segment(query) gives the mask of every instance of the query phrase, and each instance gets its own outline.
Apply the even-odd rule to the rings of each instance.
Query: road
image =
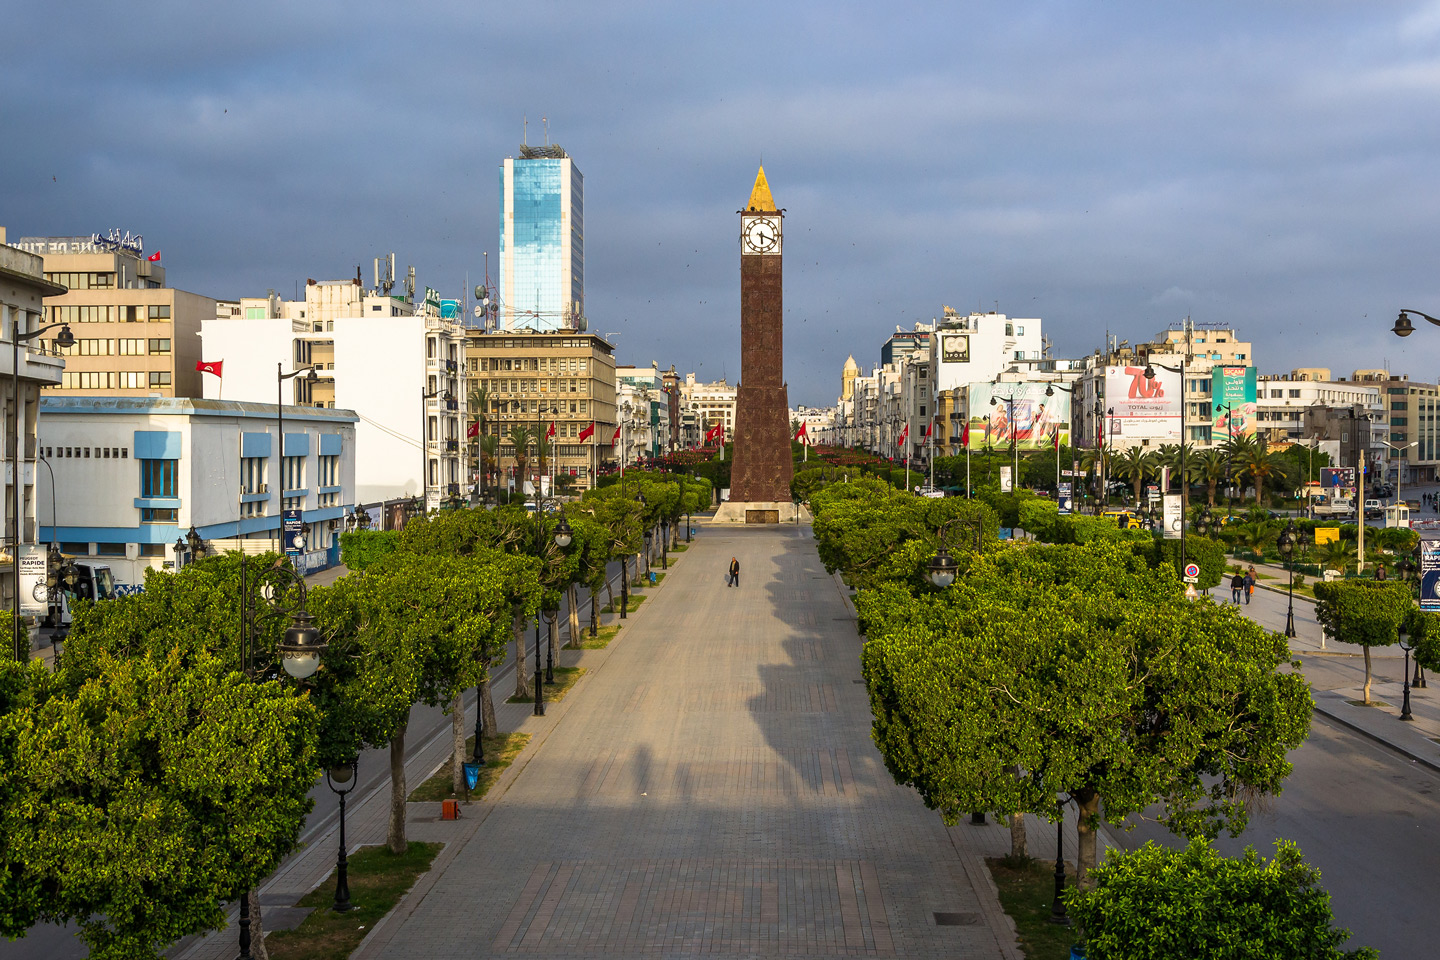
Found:
[[[1316,714],[1308,741],[1290,756],[1295,769],[1281,793],[1253,815],[1248,829],[1237,838],[1222,837],[1216,846],[1228,855],[1241,852],[1247,844],[1269,857],[1277,837],[1296,841],[1307,860],[1322,872],[1322,883],[1330,893],[1337,923],[1352,930],[1351,944],[1377,947],[1384,958],[1411,958],[1435,955],[1440,949],[1440,914],[1432,912],[1436,876],[1440,874],[1440,842],[1434,830],[1440,822],[1440,776],[1390,749]],[[1364,668],[1355,657],[1316,653],[1300,658],[1316,690],[1358,686]],[[1284,629],[1286,596],[1258,589],[1252,603],[1240,609],[1268,628]],[[1115,831],[1115,841],[1130,850],[1151,839],[1175,846],[1180,842],[1158,824],[1141,823],[1128,833]],[[1296,606],[1298,639],[1318,642],[1320,632],[1307,602]],[[1399,678],[1403,661],[1386,651],[1373,656],[1376,678]],[[1440,696],[1440,684],[1414,692],[1414,696]]]

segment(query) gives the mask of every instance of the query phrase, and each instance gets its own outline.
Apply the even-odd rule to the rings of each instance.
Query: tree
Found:
[[[1133,486],[1136,501],[1140,502],[1142,498],[1142,489],[1146,480],[1154,476],[1158,471],[1158,461],[1154,451],[1144,451],[1137,447],[1132,447],[1113,455],[1112,466],[1115,476],[1130,481]]]
[[[874,738],[895,781],[913,786],[948,822],[973,809],[1054,816],[1056,795],[1069,794],[1079,805],[1081,883],[1096,861],[1095,826],[1101,817],[1114,824],[1158,800],[1165,802],[1164,820],[1172,831],[1188,836],[1243,830],[1250,796],[1277,792],[1291,768],[1285,755],[1306,738],[1312,705],[1304,677],[1278,668],[1291,665],[1285,639],[1254,624],[1229,607],[1185,600],[1179,579],[1165,566],[1154,569],[1123,542],[1080,545],[1036,545],[974,556],[949,589],[919,593],[897,580],[861,592],[856,602],[868,635],[861,659],[874,713]]]
[[[1341,946],[1349,937],[1349,930],[1334,928],[1329,895],[1320,884],[1319,872],[1305,863],[1295,844],[1277,840],[1275,857],[1267,862],[1250,847],[1238,859],[1219,856],[1205,839],[1195,839],[1183,850],[1167,849],[1151,842],[1136,851],[1112,855],[1094,871],[1095,888],[1067,897],[1068,912],[1082,931],[1088,956],[1110,960],[1188,960],[1197,956],[1260,960],[1284,957],[1317,960],[1376,960],[1378,953],[1367,947],[1343,952]]]
[[[67,652],[52,676],[38,663],[0,667],[0,850],[6,879],[0,886],[0,932],[16,937],[36,921],[74,922],[96,958],[157,957],[177,938],[222,927],[223,903],[258,885],[294,847],[311,803],[307,796],[318,770],[317,751],[322,715],[294,684],[252,680],[237,670],[235,591],[216,590],[235,561],[210,560],[179,575],[151,571],[143,594],[77,609]],[[263,659],[273,650],[273,635],[266,631],[256,644]]]
[[[1228,464],[1226,458],[1222,452],[1213,448],[1199,451],[1194,458],[1195,474],[1207,484],[1207,504],[1214,508],[1217,486],[1228,477]]]
[[[1264,502],[1265,483],[1285,476],[1285,466],[1278,456],[1269,452],[1266,441],[1257,437],[1255,442],[1238,446],[1233,462],[1238,476],[1247,477],[1255,486],[1255,501],[1257,505]]]
[[[516,491],[523,493],[525,481],[528,479],[529,447],[535,436],[527,425],[513,425],[508,434],[508,439],[514,449],[516,484]]]
[[[1370,703],[1371,677],[1371,647],[1389,645],[1398,642],[1398,628],[1413,608],[1413,600],[1408,584],[1398,581],[1374,581],[1357,579],[1314,583],[1314,591],[1316,598],[1315,615],[1328,637],[1343,642],[1361,645],[1364,649],[1365,676],[1363,700]]]
[[[475,465],[478,477],[477,493],[483,501],[484,478],[485,440],[489,438],[488,421],[492,399],[489,389],[483,385],[483,381],[475,381],[469,393],[467,406],[475,433],[478,439],[475,443],[474,451],[476,458]]]
[[[480,474],[482,479],[482,502],[483,500],[483,480],[492,469],[498,469],[499,458],[498,454],[500,439],[497,435],[489,434],[482,434],[479,439]]]

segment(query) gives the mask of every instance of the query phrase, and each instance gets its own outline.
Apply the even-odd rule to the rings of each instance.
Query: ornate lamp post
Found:
[[[1287,615],[1285,634],[1289,638],[1297,637],[1294,622],[1293,599],[1293,556],[1300,535],[1292,519],[1277,539],[1277,547],[1283,558],[1289,575]]]
[[[992,394],[989,401],[993,407],[1003,401],[1007,406],[1007,418],[1010,435],[1010,444],[1013,464],[1012,493],[1019,493],[1018,449],[1017,441],[1018,432],[1014,416],[1014,405],[1016,398],[1014,394],[1004,397],[997,397]]]
[[[284,558],[252,575],[249,558],[242,558],[241,567],[240,600],[241,618],[239,635],[242,671],[252,679],[274,679],[278,667],[295,680],[307,680],[318,668],[326,645],[306,608],[306,589],[304,580]],[[258,661],[256,643],[263,623],[269,619],[289,617],[291,622],[276,650],[276,659],[262,666]],[[251,941],[249,901],[250,890],[245,890],[240,899],[239,932],[240,960],[251,960]]]
[[[1405,659],[1403,679],[1403,701],[1402,710],[1399,719],[1403,721],[1413,721],[1410,702],[1410,676],[1409,663],[1410,653],[1414,646],[1412,639],[1402,624],[1398,629],[1398,642],[1405,655]]]
[[[544,616],[543,612],[536,620],[535,639],[534,716],[545,716],[543,693],[545,670],[542,665],[540,621]],[[543,560],[545,531],[544,516],[545,503],[558,503],[558,498],[544,496],[537,481],[535,491],[535,520],[536,524],[535,545],[535,555]],[[562,514],[553,532],[553,540],[556,546],[563,550],[569,546],[573,539],[573,531]],[[553,663],[549,674],[553,684]],[[479,741],[477,737],[477,751]]]
[[[1407,337],[1414,332],[1414,327],[1407,314],[1413,314],[1435,325],[1440,326],[1440,320],[1420,311],[1407,308],[1402,308],[1392,329],[1393,333],[1400,337]]]
[[[1071,924],[1064,903],[1064,890],[1066,877],[1063,849],[1064,810],[1065,800],[1057,798],[1057,811],[1059,816],[1056,826],[1056,855],[1054,877],[1054,891],[1051,914],[1048,919],[1049,923],[1067,926]]]
[[[345,912],[352,909],[348,886],[348,868],[345,827],[346,821],[346,798],[348,793],[353,790],[357,782],[356,775],[359,760],[352,760],[348,763],[333,767],[326,771],[326,783],[339,799],[339,846],[336,871],[337,881],[333,909],[337,912]]]
[[[27,343],[57,326],[61,328],[54,341],[57,347],[70,348],[76,341],[68,324],[50,324],[25,333],[19,331],[23,312],[12,312],[12,397],[9,434],[14,443],[12,459],[11,512],[13,525],[11,541],[12,601],[12,649],[15,660],[22,662],[27,661],[30,645],[29,635],[21,620],[20,583],[20,548],[24,538],[24,524],[21,509],[21,489],[23,484],[22,461],[25,446],[20,429],[20,409],[22,402],[19,384],[19,348],[22,341]]]

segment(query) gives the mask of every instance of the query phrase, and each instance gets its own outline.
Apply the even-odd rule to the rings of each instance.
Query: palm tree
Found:
[[[1255,504],[1260,505],[1264,503],[1264,490],[1266,482],[1286,475],[1286,468],[1277,455],[1269,452],[1267,442],[1262,438],[1254,438],[1258,441],[1247,446],[1238,453],[1234,461],[1237,475],[1248,477],[1255,485]]]
[[[529,446],[533,438],[533,434],[529,426],[523,425],[513,425],[509,431],[508,440],[513,445],[516,466],[517,488],[523,496],[523,489],[524,483],[527,478],[527,468],[529,461]]]
[[[1208,505],[1214,508],[1217,485],[1226,478],[1228,469],[1225,454],[1220,450],[1214,448],[1198,452],[1191,460],[1192,469],[1197,477],[1204,480],[1207,485]]]
[[[1142,489],[1146,480],[1154,476],[1157,470],[1157,458],[1154,451],[1143,451],[1137,447],[1133,447],[1112,456],[1112,467],[1116,476],[1129,480],[1133,484],[1136,503],[1142,500]]]
[[[500,440],[499,436],[486,433],[479,438],[479,457],[482,480],[487,471],[493,466],[498,466],[498,456]]]
[[[1109,475],[1111,467],[1111,456],[1109,450],[1104,448],[1091,448],[1083,451],[1080,458],[1081,468],[1087,472],[1095,471],[1097,475],[1097,482],[1100,477]],[[1106,502],[1105,492],[1101,489],[1098,502],[1102,504]]]
[[[1155,451],[1157,461],[1160,466],[1168,469],[1170,481],[1180,477],[1182,455],[1181,451],[1181,444],[1163,444]],[[1168,488],[1162,492],[1169,493]],[[1183,490],[1183,477],[1181,479]]]
[[[487,426],[491,397],[487,387],[478,385],[471,388],[468,398],[468,406],[471,421],[476,425],[476,434],[480,441],[476,449],[476,467],[479,478],[477,493],[483,498],[484,468],[483,461],[483,439],[488,435]]]
[[[1314,547],[1315,557],[1322,569],[1337,569],[1343,573],[1356,555],[1356,543],[1341,537],[1323,544]]]

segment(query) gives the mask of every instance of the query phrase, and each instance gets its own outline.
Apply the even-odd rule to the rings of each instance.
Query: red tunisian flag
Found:
[[[618,444],[621,435],[622,429],[621,427],[617,427],[611,442],[612,449]]]
[[[211,362],[201,361],[197,361],[195,369],[199,372],[212,374],[218,377],[223,377],[222,371],[223,361],[215,361]]]
[[[593,436],[595,431],[595,425],[593,421],[591,424],[579,432],[578,440],[582,442]]]
[[[962,446],[968,450],[970,445],[970,428],[968,418],[964,424],[962,432],[961,441]]]
[[[902,446],[907,442],[909,431],[908,422],[897,440],[897,446]]]
[[[161,252],[157,250],[146,259],[150,262],[159,262],[161,259]]]
[[[930,423],[927,423],[925,430],[922,436],[922,439],[929,439],[933,426],[933,422]]]
[[[480,425],[478,420],[472,423],[467,430],[467,438],[474,438],[478,437]]]
[[[546,439],[550,439],[556,437],[556,425],[555,421],[552,421],[545,436]]]
[[[807,422],[802,421],[799,428],[794,436],[794,440],[799,441],[808,440],[807,426]]]

